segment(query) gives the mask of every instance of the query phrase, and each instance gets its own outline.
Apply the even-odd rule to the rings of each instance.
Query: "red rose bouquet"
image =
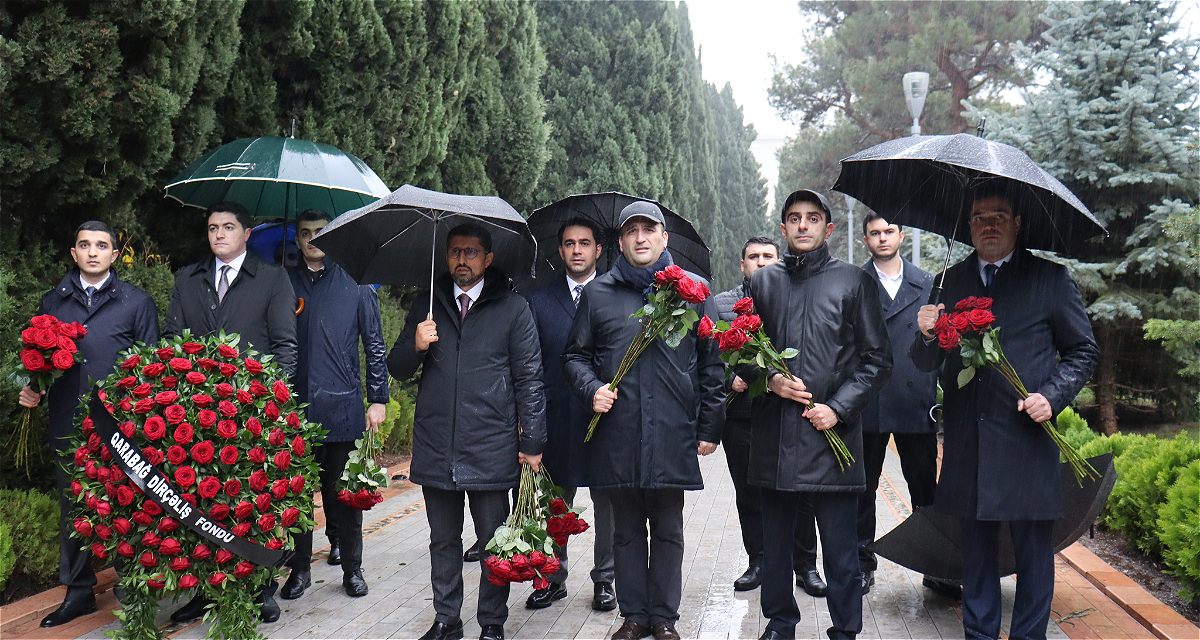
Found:
[[[565,547],[569,537],[587,530],[589,525],[579,516],[581,510],[570,508],[562,497],[562,489],[553,484],[543,466],[535,473],[528,464],[523,464],[517,499],[512,512],[504,524],[497,528],[485,549],[491,554],[483,561],[489,572],[488,581],[501,586],[514,582],[532,581],[535,589],[543,589],[549,585],[547,577],[560,569],[560,561],[554,553],[554,546]]]
[[[19,353],[21,370],[11,376],[11,381],[18,387],[28,387],[39,393],[48,390],[56,379],[82,359],[78,352],[76,341],[86,336],[87,329],[79,323],[65,323],[58,320],[54,315],[35,315],[20,335],[21,347]],[[33,439],[32,418],[36,408],[30,407],[25,411],[10,443],[16,464],[25,467],[28,475],[28,461]]]
[[[940,348],[948,352],[959,349],[963,365],[957,380],[960,389],[973,379],[978,368],[988,366],[995,368],[1013,387],[1023,400],[1030,395],[1001,348],[999,337],[1000,328],[992,326],[996,319],[991,310],[992,298],[970,296],[959,301],[953,312],[942,314],[937,320],[934,327]],[[1040,423],[1059,448],[1065,459],[1070,464],[1080,486],[1085,477],[1095,479],[1098,475],[1095,470],[1059,432],[1051,421],[1047,420]]]
[[[740,364],[751,364],[763,371],[775,371],[795,381],[785,361],[798,355],[798,349],[789,348],[781,352],[776,350],[762,328],[761,318],[755,312],[752,299],[747,297],[737,302],[732,309],[739,314],[732,323],[721,321],[715,323],[706,316],[700,321],[699,332],[701,337],[717,340],[722,359],[727,365],[726,376],[733,375],[733,367]],[[855,460],[836,431],[831,428],[822,431],[830,445],[841,470],[845,471]],[[748,382],[750,397],[755,397],[767,391],[768,375],[760,375]],[[814,408],[813,402],[808,402],[806,406],[810,409]]]
[[[355,442],[356,450],[350,453],[342,474],[336,485],[338,500],[344,504],[360,510],[369,510],[384,499],[380,490],[388,486],[389,480],[385,469],[381,468],[374,460],[381,454],[382,446],[374,432],[368,430],[363,437]]]
[[[301,408],[270,356],[240,355],[236,335],[195,339],[186,334],[153,346],[135,346],[126,352],[99,394],[109,415],[98,415],[94,399],[73,438],[74,474],[71,491],[76,497],[75,532],[99,559],[115,555],[126,559],[121,584],[126,593],[119,638],[162,638],[155,621],[158,599],[173,591],[196,588],[217,604],[205,617],[212,622],[208,637],[257,638],[258,608],[254,601],[260,586],[270,579],[293,545],[292,535],[314,528],[312,495],[319,479],[312,446],[325,432],[302,417]]]
[[[670,265],[655,274],[654,291],[650,294],[648,303],[630,316],[636,318],[642,318],[638,333],[624,355],[613,380],[607,385],[610,390],[616,390],[619,382],[646,348],[659,336],[663,334],[666,344],[672,348],[677,348],[686,334],[699,319],[699,314],[688,308],[689,304],[703,303],[711,293],[706,286],[688,277],[681,267]],[[589,426],[585,441],[590,440],[602,414],[595,412]]]

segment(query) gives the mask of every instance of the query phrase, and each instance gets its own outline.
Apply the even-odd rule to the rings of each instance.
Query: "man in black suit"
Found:
[[[866,476],[866,491],[860,495],[858,510],[859,558],[862,571],[863,594],[869,593],[877,566],[875,554],[865,548],[875,540],[876,518],[876,495],[889,440],[894,440],[913,508],[932,505],[937,478],[937,424],[931,416],[931,411],[936,402],[936,375],[918,370],[907,353],[915,336],[916,317],[919,307],[927,301],[933,285],[933,276],[902,257],[898,251],[906,235],[899,225],[891,224],[874,212],[868,212],[863,219],[863,241],[872,258],[862,267],[879,282],[879,299],[884,311],[894,356],[892,376],[862,414],[864,460]],[[939,593],[953,596],[958,590],[957,585],[926,576],[924,584]]]
[[[115,236],[106,224],[90,220],[78,227],[70,254],[76,266],[67,273],[57,287],[43,295],[38,313],[52,315],[65,323],[77,322],[87,327],[87,335],[76,342],[82,361],[64,372],[50,388],[47,442],[51,451],[56,453],[67,448],[79,414],[79,398],[91,391],[90,380],[103,380],[113,372],[119,353],[137,342],[152,344],[158,341],[157,309],[151,297],[140,289],[119,279],[110,266],[119,254]],[[41,627],[54,627],[96,610],[92,588],[97,582],[91,563],[91,554],[79,539],[71,536],[70,517],[76,503],[70,491],[71,480],[69,460],[59,457],[60,464],[55,466],[55,478],[60,500],[60,552],[59,581],[68,588],[62,605],[42,620]],[[19,405],[32,408],[40,403],[41,395],[27,386],[20,391]]]
[[[251,349],[274,356],[273,360],[288,378],[295,373],[297,354],[296,329],[296,297],[287,274],[282,266],[266,262],[246,250],[252,218],[244,206],[234,202],[221,202],[209,208],[207,214],[207,231],[212,257],[182,268],[176,275],[164,327],[164,336],[181,335],[184,329],[190,329],[193,335],[206,336],[222,331],[240,334],[240,346],[243,351]],[[261,621],[269,623],[278,620],[281,611],[273,596],[278,587],[272,579],[263,589],[258,598]],[[172,622],[183,622],[200,617],[210,602],[200,594],[171,615]]]
[[[968,219],[975,253],[947,271],[944,284],[946,305],[923,305],[917,316],[921,336],[912,343],[912,359],[921,370],[941,370],[945,428],[942,469],[936,492],[935,509],[960,518],[962,530],[963,582],[963,620],[966,638],[998,638],[1001,630],[1001,595],[997,556],[1001,526],[1007,523],[1016,556],[1017,586],[1009,638],[1045,638],[1055,583],[1052,533],[1055,520],[1062,517],[1059,449],[1038,423],[1052,418],[1070,403],[1089,378],[1098,358],[1098,349],[1080,293],[1065,267],[1016,248],[1022,218],[1001,184],[982,187],[974,195]],[[989,296],[1002,349],[1031,394],[1024,400],[994,367],[982,368],[961,389],[956,381],[963,364],[957,352],[948,353],[939,347],[933,325],[943,309],[969,296]]]
[[[566,222],[559,231],[559,254],[564,263],[565,277],[556,278],[552,283],[536,290],[530,295],[530,305],[540,340],[547,409],[547,442],[544,454],[544,463],[553,481],[564,489],[564,498],[571,504],[578,488],[589,486],[588,463],[584,440],[591,414],[570,389],[562,372],[562,354],[583,288],[596,277],[596,265],[602,250],[599,240],[599,227],[587,218],[576,218]],[[591,491],[593,507],[589,519],[596,536],[591,577],[594,585],[593,610],[610,611],[616,607],[616,597],[613,589],[614,563],[612,551],[613,521],[612,507],[607,494],[601,491]],[[567,596],[568,559],[567,548],[556,551],[562,565],[558,572],[548,576],[549,586],[535,591],[526,600],[526,608],[539,609]]]

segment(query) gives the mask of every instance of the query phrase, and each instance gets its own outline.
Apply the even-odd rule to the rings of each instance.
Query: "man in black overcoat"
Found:
[[[855,637],[862,629],[862,598],[856,527],[858,496],[865,488],[860,414],[889,377],[892,364],[890,344],[874,278],[861,269],[831,257],[826,241],[833,230],[826,198],[813,190],[800,190],[789,195],[783,207],[781,228],[789,249],[782,262],[759,269],[751,279],[750,293],[764,330],[778,351],[796,347],[800,352],[786,363],[795,380],[775,371],[767,371],[769,393],[755,398],[749,482],[761,488],[764,537],[764,567],[761,599],[764,616],[770,619],[762,639],[794,638],[800,615],[791,585],[792,547],[798,500],[805,493],[812,502],[822,543],[828,606],[833,626],[826,631],[832,640]],[[842,470],[822,430],[835,429],[855,460]],[[742,379],[765,374],[749,365],[740,365],[737,370]]]
[[[297,317],[298,357],[293,386],[301,403],[306,403],[306,419],[320,424],[328,432],[313,452],[320,467],[320,483],[326,520],[326,535],[331,544],[330,561],[342,565],[344,590],[351,597],[365,596],[369,590],[362,573],[362,511],[338,501],[336,487],[356,442],[368,428],[375,432],[385,418],[388,399],[388,374],[385,361],[386,353],[376,289],[369,285],[361,285],[309,241],[332,220],[329,213],[312,209],[297,216],[296,242],[303,261],[287,271],[294,291],[304,303]],[[295,553],[290,564],[292,570],[280,593],[284,599],[298,599],[311,584],[310,571],[313,531],[297,533]],[[367,400],[370,404],[365,410],[358,357],[360,340],[365,354]]]
[[[722,440],[732,481],[735,489],[735,501],[742,533],[743,544],[749,558],[747,570],[734,583],[734,591],[754,590],[761,584],[763,541],[759,489],[748,482],[751,440],[751,400],[746,382],[736,375],[726,378],[726,390],[738,393],[726,406],[726,418]],[[793,562],[797,582],[810,596],[823,597],[828,589],[816,568],[817,534],[811,503],[802,496],[798,511]],[[744,276],[743,283],[733,289],[714,295],[720,320],[731,322],[739,315],[732,307],[746,297],[750,279],[756,270],[779,261],[778,243],[762,235],[751,238],[744,244],[740,266]]]
[[[600,233],[598,226],[588,218],[576,218],[566,222],[559,231],[559,252],[566,273],[530,294],[530,305],[540,340],[547,409],[547,440],[543,462],[555,483],[564,489],[564,499],[572,503],[579,487],[589,487],[588,464],[584,440],[592,412],[574,394],[563,375],[562,354],[583,288],[597,276],[596,265],[602,249],[598,241]],[[617,604],[613,588],[614,570],[612,547],[613,525],[612,507],[605,492],[594,490],[591,494],[593,506],[588,518],[595,534],[593,566],[590,576],[594,585],[593,610],[610,612]],[[544,608],[567,595],[568,555],[566,547],[556,551],[562,567],[547,578],[551,586],[536,590],[527,598],[526,607],[533,609]]]
[[[918,315],[919,338],[912,344],[912,359],[922,370],[940,370],[944,421],[943,461],[935,499],[935,509],[960,518],[962,529],[963,578],[963,620],[966,638],[998,638],[1001,630],[1001,594],[996,552],[1001,526],[1007,522],[1016,556],[1017,586],[1009,638],[1045,638],[1054,588],[1053,525],[1062,515],[1059,449],[1038,422],[1051,419],[1068,406],[1092,374],[1099,352],[1081,296],[1066,268],[1017,248],[1022,213],[1014,210],[1002,185],[980,189],[974,196],[968,219],[975,252],[945,272],[945,305],[922,307]],[[940,349],[933,327],[941,310],[969,296],[989,296],[1002,349],[1031,395],[1023,400],[995,368],[985,367],[960,389],[956,379],[963,366],[958,353]]]
[[[86,327],[87,335],[75,341],[82,361],[64,372],[49,389],[49,412],[47,442],[50,450],[57,453],[67,448],[79,414],[79,397],[90,392],[89,379],[101,382],[113,372],[119,353],[136,343],[154,344],[158,341],[158,315],[153,299],[141,289],[120,280],[110,266],[119,254],[115,236],[108,226],[98,221],[88,221],[78,227],[70,253],[76,265],[63,278],[57,287],[43,296],[38,313],[52,315],[66,323],[78,322]],[[74,496],[70,492],[71,476],[63,465],[71,465],[70,459],[58,456],[59,464],[55,464],[55,478],[60,500],[60,552],[59,581],[68,588],[63,603],[41,621],[41,627],[54,627],[96,610],[92,587],[98,582],[90,564],[91,554],[79,539],[71,536],[71,513],[75,506]],[[26,407],[36,407],[42,396],[26,386],[20,391],[19,404]]]
[[[463,637],[462,529],[464,501],[468,499],[477,538],[484,545],[509,514],[508,493],[519,484],[522,461],[538,469],[546,439],[545,412],[540,348],[536,328],[527,301],[511,289],[507,276],[490,266],[494,258],[490,232],[480,224],[466,223],[449,230],[446,257],[450,272],[435,280],[432,310],[427,292],[416,297],[387,360],[389,372],[398,380],[408,379],[424,364],[416,399],[410,479],[422,487],[430,530],[430,552],[435,621],[420,640],[456,640]],[[489,581],[490,571],[481,563],[477,619],[481,627],[481,640],[503,640],[510,585],[498,586]]]
[[[712,454],[719,441],[724,415],[723,367],[715,342],[698,338],[695,328],[687,333],[678,347],[671,349],[660,336],[645,349],[614,392],[608,386],[639,329],[640,321],[629,316],[645,304],[656,273],[672,264],[662,211],[655,204],[639,200],[621,210],[619,244],[622,252],[609,272],[596,278],[583,291],[564,352],[564,372],[578,397],[603,415],[587,448],[591,490],[609,492],[614,515],[614,548],[617,600],[624,623],[613,636],[613,640],[635,640],[653,634],[656,640],[675,640],[682,585],[684,491],[704,488],[697,455]],[[702,305],[691,305],[699,314],[716,315],[711,297]],[[704,279],[688,273],[698,283]]]
[[[876,530],[876,495],[889,441],[894,440],[913,508],[932,505],[937,478],[937,424],[931,415],[936,399],[936,374],[917,369],[908,354],[912,342],[918,309],[928,300],[934,276],[903,258],[898,252],[906,234],[899,225],[891,224],[873,211],[863,217],[863,242],[872,258],[862,266],[879,283],[879,299],[884,312],[894,357],[892,375],[877,397],[862,413],[863,443],[867,490],[860,496],[858,518],[859,554],[864,595],[874,583],[877,558],[866,547],[874,542]],[[956,584],[925,576],[924,585],[944,595],[956,595],[959,589]]]
[[[221,331],[239,334],[241,351],[252,349],[272,356],[284,375],[290,377],[296,372],[296,298],[286,271],[282,266],[266,262],[247,250],[252,218],[244,206],[234,202],[220,202],[207,210],[207,236],[213,256],[184,267],[177,272],[164,325],[164,337],[174,337],[188,328],[194,336],[214,335]],[[256,600],[261,605],[259,617],[265,623],[276,622],[281,612],[273,596],[278,585],[271,579]],[[210,601],[198,594],[171,615],[172,622],[185,622],[202,616]]]

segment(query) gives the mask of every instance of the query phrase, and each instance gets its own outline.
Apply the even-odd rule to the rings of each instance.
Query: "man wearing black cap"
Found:
[[[800,190],[789,195],[783,207],[781,229],[789,249],[782,262],[763,267],[751,276],[749,292],[775,349],[797,348],[800,353],[786,362],[793,379],[774,371],[767,371],[769,393],[755,398],[752,408],[754,426],[748,482],[760,487],[764,542],[761,607],[769,622],[762,639],[794,638],[800,614],[791,586],[792,544],[799,502],[804,495],[811,500],[822,542],[824,566],[828,586],[827,601],[832,623],[826,634],[833,640],[855,637],[862,629],[862,590],[856,528],[858,493],[865,489],[860,413],[888,379],[892,366],[890,345],[876,281],[862,269],[831,257],[826,242],[833,229],[826,198],[813,190]],[[834,428],[855,460],[842,470],[823,431]],[[738,375],[745,379],[764,374],[752,366],[739,366]]]
[[[629,316],[645,304],[657,272],[672,264],[662,211],[653,203],[637,201],[622,209],[619,243],[621,253],[611,270],[584,287],[564,351],[563,369],[570,385],[585,404],[603,415],[587,448],[591,491],[608,493],[614,516],[614,554],[617,602],[625,622],[613,636],[614,640],[636,640],[653,634],[656,640],[679,640],[675,627],[682,590],[684,491],[704,488],[697,457],[715,451],[724,419],[723,366],[713,340],[700,340],[695,330],[689,331],[677,348],[670,348],[661,337],[648,346],[621,381],[617,391],[607,387],[639,329],[639,322]],[[717,317],[712,299],[691,307],[698,313]],[[700,276],[687,274],[702,283]]]

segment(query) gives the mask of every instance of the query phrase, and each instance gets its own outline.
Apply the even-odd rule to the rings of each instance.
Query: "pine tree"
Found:
[[[1088,243],[1077,260],[1066,260],[1083,290],[1102,355],[1092,383],[1105,433],[1117,432],[1117,404],[1133,407],[1153,400],[1162,416],[1186,417],[1194,411],[1195,384],[1180,376],[1157,343],[1145,341],[1142,326],[1146,319],[1196,320],[1199,302],[1200,278],[1188,265],[1187,245],[1166,232],[1170,218],[1193,215],[1200,187],[1194,146],[1197,142],[1197,52],[1200,42],[1183,34],[1175,17],[1176,2],[1117,2],[1093,1],[1052,5],[1044,16],[1050,47],[1032,57],[1037,67],[1054,77],[1050,85],[1025,97],[1027,104],[1011,117],[983,110],[973,113],[987,116],[995,138],[1027,151],[1035,161],[1070,188],[1108,228],[1109,237]]]

